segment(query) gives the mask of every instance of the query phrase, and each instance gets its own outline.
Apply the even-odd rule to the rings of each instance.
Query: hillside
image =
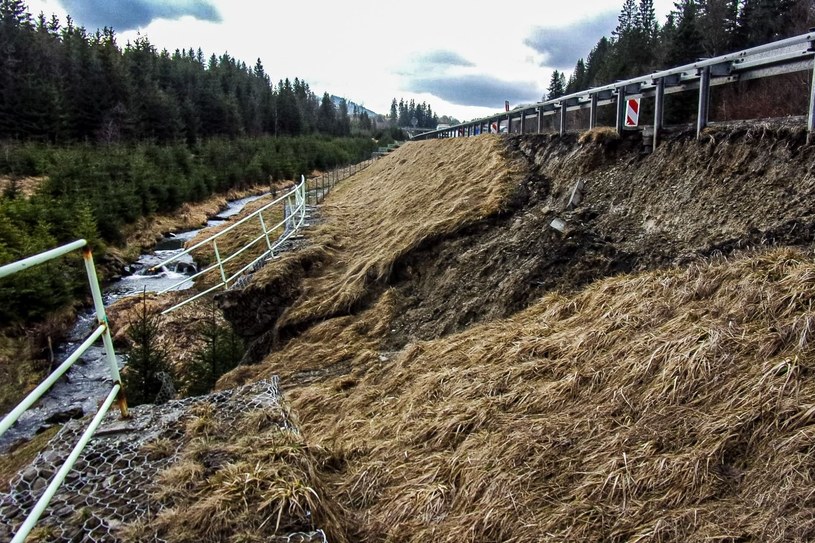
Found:
[[[640,155],[640,141],[628,138],[524,136],[504,141],[494,137],[414,143],[383,160],[364,177],[351,180],[327,201],[324,225],[312,235],[312,246],[267,268],[251,288],[222,300],[227,316],[254,337],[258,365],[243,366],[221,381],[224,387],[278,373],[307,439],[325,452],[321,468],[333,501],[343,508],[348,538],[363,541],[676,541],[729,540],[796,541],[812,539],[814,507],[809,496],[813,472],[811,304],[814,291],[812,243],[813,159],[799,128],[761,127],[711,130],[703,142],[679,133],[650,155]],[[578,179],[585,181],[584,200],[571,211],[565,206]],[[444,224],[433,210],[456,210],[459,218]],[[567,224],[564,234],[548,226],[556,216]],[[475,207],[470,195],[480,195],[485,205]]]
[[[621,138],[601,129],[581,136],[488,136],[409,143],[338,185],[320,207],[321,224],[306,231],[303,243],[256,273],[247,288],[218,295],[219,307],[251,345],[244,363],[219,381],[220,394],[178,402],[167,412],[133,409],[152,430],[130,445],[127,459],[141,474],[140,509],[114,515],[104,508],[68,518],[63,534],[90,522],[126,541],[322,541],[321,528],[329,541],[514,541],[809,541],[815,539],[815,505],[811,491],[815,474],[815,353],[813,347],[815,158],[800,126],[756,125],[715,128],[698,142],[692,133],[672,133],[652,154],[643,154],[640,137]],[[99,470],[93,478],[104,505],[109,473]],[[192,312],[174,321],[173,334],[197,322]],[[226,397],[242,398],[238,415],[227,411]],[[252,390],[268,391],[266,401],[252,397]],[[3,506],[0,514],[9,519],[16,509]]]

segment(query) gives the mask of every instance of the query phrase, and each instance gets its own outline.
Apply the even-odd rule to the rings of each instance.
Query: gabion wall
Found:
[[[157,513],[155,501],[150,500],[157,474],[176,462],[185,443],[184,428],[196,407],[211,405],[221,421],[232,425],[242,414],[261,409],[280,409],[281,398],[277,377],[237,389],[155,405],[138,406],[131,410],[132,418],[126,421],[120,420],[118,412],[111,412],[89,443],[38,523],[28,541],[83,542],[121,542],[119,531],[124,525],[153,518]],[[22,471],[11,483],[10,493],[0,496],[0,541],[10,541],[79,439],[87,424],[87,419],[67,423],[28,468]],[[312,533],[299,533],[280,537],[278,541],[325,542],[325,535],[320,531]],[[285,420],[281,426],[291,427]]]

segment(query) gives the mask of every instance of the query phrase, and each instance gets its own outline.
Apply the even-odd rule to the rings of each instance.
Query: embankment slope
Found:
[[[222,387],[279,373],[305,437],[316,452],[328,500],[342,511],[343,536],[360,541],[710,541],[803,541],[815,538],[815,506],[812,496],[815,401],[812,303],[815,287],[812,245],[815,160],[799,129],[755,127],[711,131],[701,143],[686,134],[675,135],[650,155],[641,155],[639,140],[534,136],[506,140],[490,137],[409,144],[333,193],[325,206],[325,224],[311,235],[310,245],[269,265],[247,290],[221,299],[228,317],[248,331],[259,364],[243,366],[221,380]],[[570,210],[565,205],[577,180],[586,182],[582,203]],[[435,198],[466,189],[461,203]],[[548,227],[556,216],[566,223],[565,233]],[[433,210],[454,210],[444,222]]]

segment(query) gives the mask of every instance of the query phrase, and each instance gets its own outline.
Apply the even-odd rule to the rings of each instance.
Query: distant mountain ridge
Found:
[[[349,115],[353,115],[355,106],[357,109],[357,114],[361,114],[363,111],[367,112],[369,117],[374,117],[380,115],[373,111],[346,98]],[[335,106],[339,107],[339,103],[343,98],[332,94],[330,97]]]

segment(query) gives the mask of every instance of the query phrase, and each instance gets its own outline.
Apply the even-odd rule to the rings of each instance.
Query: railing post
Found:
[[[269,233],[261,212],[258,215],[262,229],[263,232],[266,240],[268,249],[271,251],[272,247],[269,237]]]
[[[706,66],[701,69],[700,78],[699,96],[697,122],[697,140],[701,137],[702,130],[707,126],[708,120],[708,115],[710,91],[710,66]]]
[[[96,272],[93,260],[91,248],[86,245],[82,250],[83,261],[85,266],[98,323],[105,328],[102,338],[105,351],[105,356],[114,384],[119,384],[121,388],[117,397],[117,401],[121,414],[122,418],[129,418],[129,412],[125,394],[119,371],[109,327],[109,323],[106,314],[103,302]]]
[[[225,288],[228,286],[225,273],[220,255],[217,244],[217,240],[213,240],[213,245],[216,258],[222,279],[222,282]]]
[[[664,78],[659,78],[656,83],[655,98],[654,126],[653,131],[653,138],[652,149],[656,149],[658,142],[660,132],[663,126],[664,118],[664,93],[665,83]]]

